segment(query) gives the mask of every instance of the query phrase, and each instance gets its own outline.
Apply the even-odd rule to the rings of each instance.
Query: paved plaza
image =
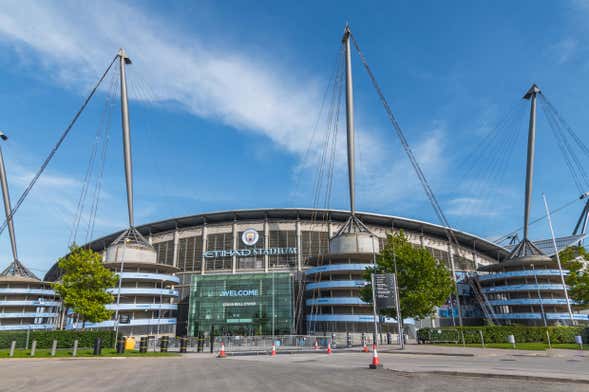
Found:
[[[453,350],[441,352],[430,352],[409,351],[413,353],[383,352],[380,357],[386,368],[377,370],[368,370],[371,354],[355,352],[341,352],[331,355],[311,353],[270,356],[240,356],[218,359],[209,354],[191,354],[175,357],[75,359],[20,359],[0,361],[0,391],[130,391],[237,391],[241,392],[260,391],[296,392],[309,391],[439,391],[521,391],[589,391],[589,358],[573,351],[555,351],[549,354],[528,352],[507,352],[503,350]]]

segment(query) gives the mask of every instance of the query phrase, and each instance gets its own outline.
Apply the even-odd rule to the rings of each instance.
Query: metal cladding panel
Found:
[[[333,281],[323,281],[314,283],[310,283],[306,284],[305,289],[307,291],[315,289],[343,288],[361,288],[367,285],[368,282],[361,280],[335,280]]]
[[[536,270],[529,270],[513,271],[480,275],[479,276],[479,281],[489,281],[510,278],[526,277],[541,276],[560,276],[560,271],[556,269],[547,269],[549,270],[541,269]],[[570,271],[566,270],[562,270],[564,275],[568,275]]]
[[[509,285],[501,286],[485,287],[481,290],[485,293],[512,292],[513,291],[534,291],[538,290],[559,291],[563,291],[563,284],[521,284],[519,285]]]
[[[152,273],[130,272],[115,272],[116,275],[121,277],[124,280],[136,280],[155,281],[170,282],[178,284],[180,281],[179,277],[171,275],[163,274]]]
[[[45,289],[27,288],[0,288],[0,294],[28,294],[37,295],[54,296],[57,294],[52,290]]]
[[[142,247],[126,246],[123,244],[119,244],[108,247],[106,250],[105,263],[119,263],[123,261],[131,263],[132,262],[151,263],[155,264],[157,259],[157,255],[154,249],[146,248]]]
[[[48,323],[44,324],[29,324],[7,325],[0,325],[0,331],[23,330],[47,330],[54,329],[55,325],[52,323]]]
[[[329,246],[330,254],[336,255],[339,254],[369,254],[378,253],[379,249],[378,237],[375,236],[369,233],[361,232],[355,233],[343,233],[340,235],[331,239]]]
[[[372,264],[363,264],[353,263],[347,264],[341,263],[343,264],[332,264],[326,265],[310,268],[304,271],[304,275],[311,275],[315,274],[328,272],[347,271],[363,271],[368,268],[372,267]]]

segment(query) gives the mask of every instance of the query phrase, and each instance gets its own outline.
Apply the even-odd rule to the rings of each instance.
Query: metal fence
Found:
[[[267,354],[271,352],[273,345],[278,352],[288,352],[324,350],[330,345],[332,350],[358,348],[364,345],[371,346],[373,342],[373,334],[341,334],[317,335],[288,335],[266,336],[215,336],[211,340],[211,336],[189,337],[154,336],[137,337],[134,342],[120,337],[121,343],[128,350],[134,350],[144,352],[155,352],[218,353],[223,343],[226,353],[250,353]],[[26,351],[29,356],[34,345],[38,353],[43,353],[47,354],[50,350],[57,354],[61,352],[67,355],[75,355],[78,350],[86,352],[90,349],[95,349],[94,345],[87,342],[67,341],[40,342],[33,339],[26,339],[22,341],[10,340],[5,347],[0,347],[0,356],[9,356],[9,350]],[[386,345],[398,344],[398,335],[387,333],[377,336],[377,344]],[[114,343],[102,341],[100,346],[107,351],[103,354],[113,353]]]

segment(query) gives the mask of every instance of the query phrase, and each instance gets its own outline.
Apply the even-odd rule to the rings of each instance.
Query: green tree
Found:
[[[111,271],[104,267],[101,255],[93,250],[72,245],[68,255],[59,259],[58,266],[63,271],[62,280],[53,284],[54,289],[61,296],[65,309],[71,309],[82,320],[84,328],[86,322],[100,322],[110,319],[112,312],[106,309],[105,305],[113,302],[113,295],[105,290],[115,286],[118,280],[117,276]]]
[[[376,266],[365,271],[364,278],[369,281],[371,273],[394,273],[396,264],[400,303],[402,317],[424,318],[431,315],[435,306],[443,305],[454,290],[454,284],[449,270],[442,263],[435,259],[427,249],[413,246],[402,232],[388,235],[387,241],[376,262]],[[372,290],[371,286],[365,286],[361,292],[362,300],[372,303]],[[384,309],[380,314],[396,317],[396,309]]]
[[[578,303],[577,306],[582,307],[589,305],[589,271],[587,271],[587,261],[589,258],[586,250],[581,246],[571,246],[560,252],[560,258],[563,269],[569,270],[569,274],[566,276],[565,281],[568,286],[570,286],[569,293],[570,298]]]

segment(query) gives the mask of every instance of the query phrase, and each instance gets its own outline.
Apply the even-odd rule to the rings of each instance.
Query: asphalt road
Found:
[[[558,373],[557,367],[567,363],[573,366],[562,370],[576,374],[581,371],[589,374],[589,361],[585,358],[572,362],[565,358],[543,358],[525,357],[502,362],[501,358],[445,357],[429,355],[404,355],[383,353],[381,357],[386,367],[398,367],[401,363],[408,370],[416,373],[397,372],[389,369],[371,370],[367,368],[370,355],[359,353],[338,353],[330,356],[322,354],[306,354],[250,357],[235,357],[220,359],[204,354],[193,354],[182,357],[91,359],[0,360],[0,391],[61,391],[127,391],[157,392],[198,391],[231,391],[242,392],[259,391],[296,392],[319,391],[333,392],[356,391],[451,391],[455,392],[502,391],[535,392],[552,391],[589,391],[589,384],[538,381],[533,379],[516,379],[476,376],[462,376],[443,374],[431,374],[432,366],[443,366],[439,370],[460,369],[469,364],[476,363],[480,368],[491,367],[498,371],[532,369],[527,373],[541,375],[548,365],[553,373]]]

